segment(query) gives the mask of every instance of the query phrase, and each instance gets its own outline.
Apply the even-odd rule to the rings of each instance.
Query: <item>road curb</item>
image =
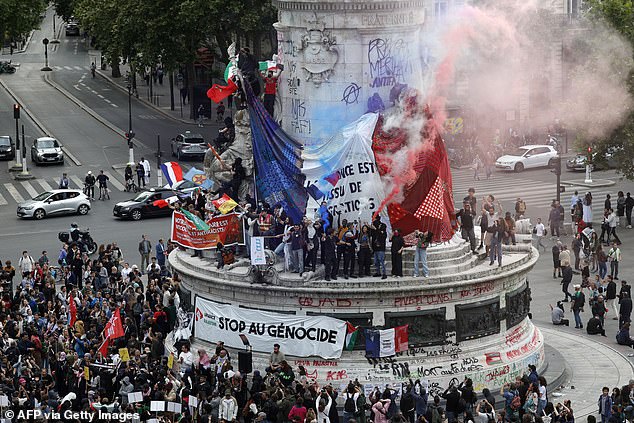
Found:
[[[39,120],[24,103],[6,84],[3,79],[0,78],[0,84],[3,88],[14,100],[16,102],[20,104],[23,111],[40,130],[44,136],[52,136],[52,132],[47,129],[42,122],[39,121]],[[67,155],[76,166],[82,166],[82,164],[69,150],[62,146],[62,151]]]
[[[141,97],[133,96],[137,101],[141,102],[164,116],[169,119],[177,122],[189,125],[195,125],[195,123],[191,121],[178,118],[172,116],[168,113],[146,100]],[[109,83],[114,86],[118,89],[128,95],[128,90],[124,87],[116,82],[113,78],[107,75],[98,69],[96,72],[99,76],[106,80]]]
[[[562,181],[561,184],[573,186],[578,186],[592,188],[606,187],[615,185],[616,181],[611,180],[607,179],[597,179],[592,183],[587,183],[583,180],[571,181]]]
[[[82,109],[100,123],[105,126],[123,139],[125,138],[125,131],[119,128],[101,116],[88,106],[60,85],[50,79],[49,73],[45,73],[43,76],[44,81]],[[134,139],[136,143],[146,149],[150,149],[148,146],[137,138]]]

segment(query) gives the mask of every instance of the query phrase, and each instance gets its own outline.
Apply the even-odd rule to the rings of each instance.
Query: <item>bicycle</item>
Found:
[[[137,193],[139,191],[138,187],[135,182],[134,179],[128,179],[130,180],[126,180],[126,184],[125,191],[128,192],[133,192]]]
[[[88,198],[94,200],[94,185],[87,185],[85,182],[83,192]]]
[[[99,189],[100,191],[99,200],[110,200],[109,191],[110,190],[106,187],[108,186],[100,186]]]

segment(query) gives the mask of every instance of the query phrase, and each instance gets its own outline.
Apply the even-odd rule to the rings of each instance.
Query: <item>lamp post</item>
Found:
[[[49,42],[52,44],[58,44],[61,42],[57,39],[56,32],[56,13],[54,13],[53,16],[53,39]]]
[[[135,135],[132,129],[132,119],[131,106],[132,88],[132,84],[131,75],[129,71],[126,74],[126,78],[127,82],[126,86],[128,90],[128,118],[129,123],[128,127],[128,131],[126,134],[126,138],[128,143],[129,151],[129,163],[134,163],[133,139]]]
[[[22,157],[20,141],[19,132],[19,123],[21,107],[17,102],[13,107],[15,123],[16,137],[16,153],[15,157],[16,163],[9,169],[12,171],[22,171]]]
[[[48,48],[49,40],[46,38],[45,37],[42,41],[45,47],[45,65],[42,69],[41,67],[41,71],[52,71],[52,70],[48,65]]]
[[[161,147],[160,134],[157,134],[157,154],[156,152],[157,160],[157,186],[160,187],[163,185],[162,177],[161,160]]]

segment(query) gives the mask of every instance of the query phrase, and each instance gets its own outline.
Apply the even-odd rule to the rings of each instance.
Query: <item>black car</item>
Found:
[[[153,204],[159,200],[166,200],[176,195],[175,191],[171,189],[159,188],[153,188],[149,190],[141,192],[133,199],[117,203],[113,209],[113,215],[120,218],[128,218],[134,220],[139,220],[143,218],[150,217],[171,216],[172,212],[172,208]]]
[[[15,146],[10,136],[0,136],[0,159],[6,159],[8,160],[15,159]]]
[[[80,33],[79,26],[75,23],[72,22],[65,25],[65,32],[66,36],[76,36],[80,35]]]

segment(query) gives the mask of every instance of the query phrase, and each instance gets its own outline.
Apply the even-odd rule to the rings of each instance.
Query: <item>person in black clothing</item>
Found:
[[[334,234],[334,229],[331,227],[327,229],[326,234],[322,236],[322,252],[324,260],[325,268],[325,280],[328,281],[337,279],[336,274],[336,246],[337,240]]]
[[[354,274],[356,246],[354,234],[350,231],[347,231],[344,235],[342,242],[344,247],[343,258],[344,263],[343,266],[344,279],[352,278],[356,278],[356,275]]]
[[[237,157],[234,162],[232,166],[232,179],[231,181],[232,197],[235,201],[239,201],[239,190],[243,180],[246,178],[246,171],[242,164],[242,158]]]
[[[470,203],[466,201],[467,197],[466,198],[462,208],[455,216],[460,219],[461,227],[461,235],[464,240],[470,243],[471,252],[475,253],[476,246],[476,242],[474,228],[474,220],[475,212],[472,208]]]
[[[371,255],[372,253],[370,243],[371,245],[370,230],[368,225],[362,225],[361,232],[358,237],[359,250],[358,254],[359,260],[359,277],[370,276],[371,274]]]
[[[373,277],[382,277],[383,280],[387,278],[385,263],[385,255],[387,236],[387,226],[381,222],[381,216],[377,214],[375,219],[370,227],[371,231],[372,247],[374,254],[374,261],[376,268],[376,272]]]
[[[562,287],[562,291],[564,294],[564,298],[563,302],[568,302],[568,298],[572,299],[573,298],[569,291],[569,286],[572,281],[573,276],[573,272],[571,266],[569,265],[563,268],[562,273],[562,282],[561,280]]]
[[[620,303],[619,310],[619,327],[622,327],[625,323],[630,321],[631,317],[632,309],[632,300],[629,294],[630,293],[626,291],[621,293],[620,300],[619,305]]]
[[[391,238],[391,256],[392,266],[391,275],[398,277],[403,277],[403,251],[405,247],[405,242],[403,237],[400,233],[400,229],[395,229]]]
[[[587,332],[590,336],[591,335],[601,334],[602,336],[606,336],[604,328],[600,318],[596,315],[595,315],[588,321],[587,326]]]
[[[555,243],[552,248],[553,268],[553,279],[556,279],[558,277],[562,277],[561,271],[560,252],[560,247],[559,243]],[[556,276],[557,274],[558,272],[558,276]]]
[[[632,211],[634,208],[634,198],[631,197],[630,192],[626,192],[625,207],[625,214],[627,222],[627,228],[630,229],[632,228]]]
[[[88,171],[84,181],[85,185],[85,193],[90,199],[94,200],[94,187],[96,182],[96,178],[95,177],[92,173],[92,171]]]
[[[572,248],[575,258],[574,270],[581,270],[579,269],[580,261],[580,252],[583,247],[583,243],[581,239],[581,234],[577,233],[575,237],[572,242]]]
[[[446,400],[446,414],[448,423],[455,423],[460,412],[460,401],[461,395],[456,386],[452,385],[443,393],[440,396]]]

